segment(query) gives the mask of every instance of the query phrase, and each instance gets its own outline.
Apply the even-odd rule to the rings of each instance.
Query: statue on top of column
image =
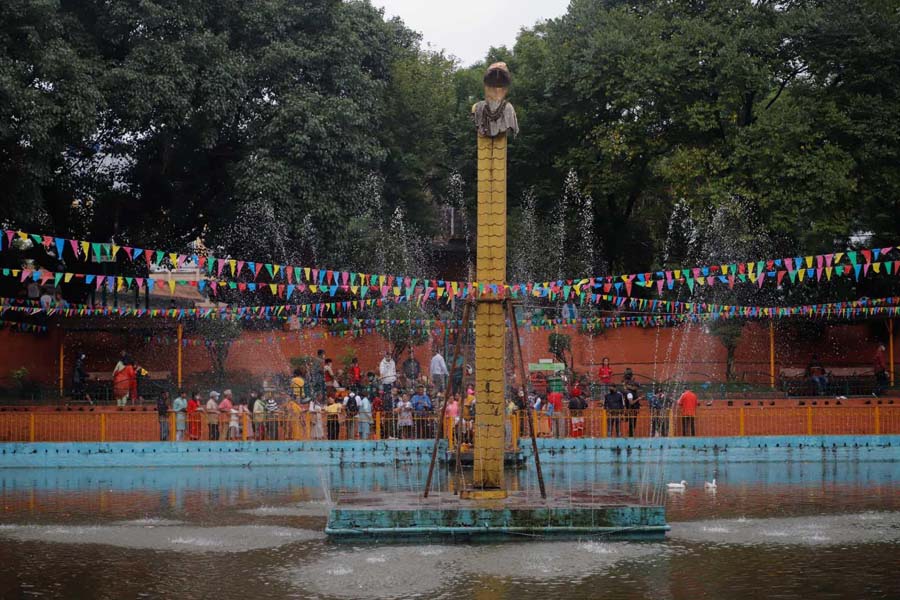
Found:
[[[492,138],[508,131],[512,132],[513,136],[518,134],[519,129],[514,107],[506,99],[507,94],[511,79],[510,72],[505,62],[498,62],[490,65],[483,78],[485,94],[485,100],[479,102],[474,105],[472,110],[477,131],[479,135]]]

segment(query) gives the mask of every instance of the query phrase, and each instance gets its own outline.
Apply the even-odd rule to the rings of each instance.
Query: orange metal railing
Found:
[[[0,412],[0,442],[140,442],[161,441],[161,429],[167,429],[167,440],[204,441],[275,440],[282,441],[369,439],[433,439],[438,417],[434,415],[417,415],[407,421],[394,414],[375,413],[367,426],[361,419],[302,412],[295,414],[238,415],[236,420],[225,414],[214,418],[200,413],[179,417],[171,412],[162,424],[155,412],[32,412]],[[769,406],[732,408],[700,407],[693,421],[695,435],[713,437],[779,435],[845,435],[900,434],[900,406],[874,406],[790,407]],[[599,408],[575,412],[565,411],[552,417],[542,413],[534,414],[532,426],[539,437],[619,437],[681,436],[690,433],[690,422],[676,411],[609,412]],[[472,443],[472,420],[447,418],[444,424],[444,438],[452,442]],[[520,439],[531,434],[524,412],[509,415],[505,431],[507,447],[516,447]]]

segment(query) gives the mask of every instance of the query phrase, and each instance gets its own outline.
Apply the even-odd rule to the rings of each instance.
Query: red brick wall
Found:
[[[576,370],[593,372],[604,356],[609,357],[617,373],[630,366],[636,373],[658,380],[679,377],[695,380],[724,380],[726,351],[716,338],[704,333],[702,324],[687,327],[656,329],[629,328],[611,329],[595,337],[581,336],[573,329],[560,329],[572,336]],[[355,350],[363,370],[375,370],[387,343],[379,336],[310,339],[293,332],[248,332],[232,346],[227,365],[230,370],[246,372],[259,377],[289,371],[290,357],[313,355],[320,347],[337,362],[351,348]],[[818,340],[801,340],[788,328],[776,327],[776,368],[787,366],[805,366],[814,351],[826,366],[870,364],[878,343],[871,333],[876,328],[869,324],[831,326]],[[67,387],[76,355],[80,350],[87,354],[88,371],[111,371],[121,349],[127,348],[139,363],[152,371],[177,371],[177,349],[175,344],[147,344],[141,335],[116,332],[68,332],[65,337],[65,374]],[[58,376],[59,331],[55,330],[40,336],[0,330],[0,385],[7,381],[12,370],[25,365],[34,377],[46,384],[56,383]],[[748,324],[736,350],[736,371],[750,381],[767,382],[769,369],[768,328],[766,324]],[[549,358],[547,339],[551,331],[522,331],[522,346],[526,361],[535,362],[540,358]],[[189,381],[191,374],[210,371],[210,361],[205,347],[189,345],[184,348],[184,378]],[[415,349],[416,356],[426,370],[430,359],[430,344]]]

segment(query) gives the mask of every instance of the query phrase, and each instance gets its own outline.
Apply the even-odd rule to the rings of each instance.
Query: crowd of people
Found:
[[[398,368],[392,352],[385,352],[376,370],[363,372],[356,357],[345,368],[335,369],[334,361],[321,350],[306,365],[296,368],[284,389],[251,390],[237,399],[230,389],[202,393],[179,391],[173,399],[165,392],[157,400],[161,440],[267,440],[418,439],[433,438],[441,410],[461,443],[473,444],[477,399],[472,385],[463,386],[465,369],[455,369],[452,391],[448,389],[451,374],[440,351],[434,351],[427,375],[411,352]],[[630,368],[625,370],[621,383],[613,383],[609,360],[605,357],[597,373],[601,400],[593,400],[587,379],[575,379],[569,386],[563,373],[556,380],[564,383],[543,393],[509,389],[505,414],[522,416],[531,409],[536,435],[544,437],[577,437],[585,434],[588,408],[604,408],[607,436],[636,436],[638,416],[644,401],[650,407],[650,436],[669,436],[673,410],[679,410],[683,435],[695,435],[696,395],[688,389],[675,403],[666,393],[643,389]],[[507,442],[516,435],[530,434],[527,418],[507,419],[506,432]],[[121,363],[131,385],[134,366],[123,351]],[[115,395],[134,392],[123,385]],[[547,382],[537,381],[535,388],[541,390]]]

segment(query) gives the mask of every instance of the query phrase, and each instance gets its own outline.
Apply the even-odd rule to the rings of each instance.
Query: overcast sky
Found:
[[[442,49],[459,58],[464,66],[481,61],[490,47],[505,45],[512,48],[520,28],[533,26],[537,21],[557,17],[565,13],[569,0],[371,0],[373,5],[385,8],[385,17],[399,16],[407,26],[423,34],[423,42],[437,49]]]

